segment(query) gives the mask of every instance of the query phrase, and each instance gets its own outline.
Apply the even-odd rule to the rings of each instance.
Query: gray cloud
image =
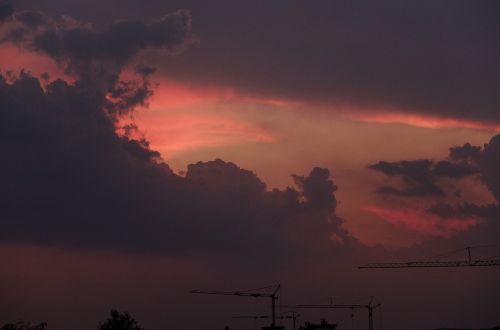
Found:
[[[307,176],[294,176],[300,187],[268,192],[264,183],[251,172],[220,160],[189,165],[185,178],[175,175],[144,138],[132,138],[138,131],[134,123],[119,128],[119,119],[132,114],[136,106],[146,105],[153,92],[149,78],[156,69],[142,65],[136,66],[136,78],[125,81],[119,79],[119,73],[139,52],[151,48],[175,52],[185,47],[191,39],[191,20],[188,12],[181,9],[148,24],[139,21],[121,20],[99,29],[67,16],[51,16],[35,11],[17,11],[5,29],[6,40],[26,49],[43,53],[51,57],[78,79],[73,85],[61,79],[50,82],[43,76],[44,88],[38,79],[24,72],[0,79],[0,104],[2,120],[0,127],[1,151],[10,156],[0,163],[3,184],[0,193],[2,200],[1,241],[123,249],[153,253],[181,254],[218,252],[273,256],[319,251],[330,246],[356,244],[356,240],[341,228],[342,222],[336,215],[335,187],[327,169],[316,168]],[[262,242],[257,250],[253,246],[256,241]],[[336,235],[336,241],[329,239],[332,234]]]
[[[500,209],[499,205],[495,204],[478,205],[471,203],[465,203],[454,205],[443,203],[439,203],[432,206],[426,211],[444,218],[461,218],[473,216],[477,216],[483,218],[490,219],[497,218],[500,214]]]
[[[444,219],[449,218],[457,219],[475,217],[487,220],[487,231],[473,229],[473,237],[480,241],[482,237],[491,239],[500,229],[500,224],[497,220],[500,212],[500,177],[498,171],[500,167],[500,135],[495,135],[483,148],[466,143],[462,146],[450,147],[448,159],[439,161],[423,160],[391,162],[381,161],[368,167],[391,177],[397,177],[402,179],[403,185],[396,182],[391,185],[383,185],[377,189],[378,193],[391,195],[399,197],[422,197],[434,195],[444,197],[444,200],[429,207],[426,211]],[[467,201],[456,203],[450,202],[449,195],[445,193],[441,179],[447,177],[450,181],[446,184],[451,185],[459,179],[475,175],[492,194],[497,203],[485,204],[478,204]],[[457,193],[462,193],[458,190],[454,190],[455,198]]]
[[[349,246],[357,243],[341,226],[342,222],[335,215],[335,186],[326,169],[316,168],[308,175],[300,177],[301,187],[267,191],[264,184],[254,173],[222,160],[189,165],[185,178],[175,175],[144,139],[132,139],[129,134],[120,135],[116,133],[115,118],[108,115],[102,99],[95,100],[89,97],[88,88],[78,84],[72,86],[60,79],[50,83],[43,89],[38,79],[23,73],[11,82],[0,78],[0,131],[1,151],[5,156],[0,163],[0,177],[3,183],[0,189],[0,241],[7,242],[105,248],[177,255],[192,254],[217,253],[272,257],[317,252],[340,245]],[[130,104],[128,92],[114,94],[117,103]],[[333,232],[339,237],[336,241],[329,240]]]
[[[386,185],[377,189],[377,193],[410,197],[423,196],[444,196],[445,192],[439,185],[440,178],[452,178],[457,179],[476,174],[478,172],[471,165],[465,162],[454,162],[446,160],[435,162],[424,159],[419,160],[391,162],[381,161],[375,164],[369,165],[369,168],[382,173],[389,177],[397,177],[402,178],[405,186],[403,187],[390,186]]]
[[[13,13],[13,9],[11,4],[9,0],[0,0],[0,23],[7,18]]]
[[[437,162],[434,171],[446,173],[449,177],[456,178],[474,174],[478,174],[483,183],[487,186],[497,201],[500,201],[500,177],[498,171],[500,167],[500,135],[495,135],[490,140],[483,148],[479,146],[472,146],[469,142],[462,146],[452,147],[449,150],[449,157],[450,161]],[[438,165],[444,162],[446,165]],[[452,167],[448,166],[453,163]]]
[[[151,19],[159,12],[188,8],[196,18],[193,28],[200,37],[200,43],[174,62],[164,61],[163,57],[156,55],[149,56],[159,67],[161,73],[173,78],[200,84],[209,83],[235,87],[247,94],[296,99],[325,104],[346,104],[366,107],[366,112],[376,108],[395,109],[430,115],[484,121],[499,121],[498,110],[500,103],[497,94],[500,84],[499,45],[496,32],[500,29],[498,2],[493,1],[440,3],[404,2],[390,0],[374,3],[364,3],[317,1],[312,5],[302,1],[232,1],[177,0],[171,1],[149,0],[146,7],[140,2],[111,0],[105,1],[73,1],[71,6],[61,6],[61,0],[49,0],[37,3],[27,0],[19,0],[18,8],[38,8],[61,14],[69,14],[102,24],[112,18]]]
[[[175,63],[163,63],[163,72],[177,78],[199,83],[212,82],[236,87],[246,93],[303,100],[325,104],[352,104],[363,107],[399,108],[411,112],[455,118],[498,121],[499,100],[496,92],[500,86],[499,45],[495,31],[500,29],[498,4],[492,1],[481,2],[456,1],[452,4],[390,1],[375,4],[363,3],[320,1],[311,4],[298,1],[257,2],[246,1],[234,3],[223,1],[207,4],[201,1],[180,1],[171,5],[189,6],[197,20],[195,28],[202,42]],[[151,8],[162,8],[163,2],[151,1]],[[128,11],[137,7],[130,2]],[[152,10],[143,10],[143,15],[148,15]]]
[[[92,24],[81,22],[68,16],[62,16],[50,17],[43,13],[34,11],[18,11],[13,14],[13,18],[4,29],[5,36],[2,42],[10,42],[27,49],[45,54],[57,61],[70,74],[76,75],[82,83],[95,88],[99,87],[107,91],[114,88],[121,70],[134,57],[142,51],[149,49],[165,50],[173,54],[183,49],[192,41],[191,28],[191,17],[189,12],[185,10],[179,10],[165,15],[160,19],[147,23],[139,21],[126,20],[116,21],[101,29],[94,28]]]
[[[479,166],[481,170],[483,180],[489,188],[497,200],[500,201],[500,177],[499,173],[500,165],[500,135],[496,135],[485,145],[478,162]]]
[[[301,187],[304,192],[304,197],[312,204],[327,209],[335,210],[338,202],[332,197],[338,188],[328,179],[330,175],[329,170],[315,167],[308,177],[294,175],[293,177],[296,183]]]
[[[473,161],[477,160],[480,157],[482,148],[479,146],[473,146],[469,143],[465,143],[463,146],[459,146],[450,148],[449,153],[449,157],[454,160]]]
[[[461,178],[472,175],[477,173],[476,169],[469,164],[465,162],[452,162],[444,160],[435,163],[432,170],[432,174],[437,177],[441,177],[456,178],[456,179]]]

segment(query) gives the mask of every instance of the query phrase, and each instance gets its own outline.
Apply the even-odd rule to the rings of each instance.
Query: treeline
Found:
[[[97,329],[100,330],[144,330],[132,316],[127,312],[122,313],[116,310],[111,310],[109,318],[104,322],[98,324]],[[0,330],[46,330],[48,325],[45,321],[35,325],[21,321],[16,323],[8,323],[2,326]]]

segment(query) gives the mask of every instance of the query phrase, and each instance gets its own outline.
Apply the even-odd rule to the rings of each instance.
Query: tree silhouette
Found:
[[[10,323],[6,324],[1,327],[0,330],[44,330],[48,327],[46,322],[42,322],[37,325],[31,325],[30,323],[26,323],[21,321],[22,322],[14,323],[16,324]]]
[[[121,313],[116,310],[112,309],[110,313],[112,315],[104,323],[100,323],[98,329],[101,330],[144,330],[144,328],[140,327],[135,319],[127,312]]]

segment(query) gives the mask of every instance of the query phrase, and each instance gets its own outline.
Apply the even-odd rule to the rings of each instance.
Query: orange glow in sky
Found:
[[[312,165],[330,167],[342,189],[338,196],[353,200],[359,195],[360,187],[351,187],[354,175],[363,177],[362,188],[371,177],[362,174],[367,164],[382,158],[401,157],[414,158],[423,155],[439,155],[454,143],[475,142],[461,132],[447,133],[440,129],[453,128],[473,129],[479,131],[476,141],[486,141],[482,134],[488,135],[493,131],[500,131],[500,125],[479,122],[386,111],[374,109],[371,113],[356,108],[349,112],[327,109],[317,106],[284,99],[260,97],[246,94],[234,88],[212,85],[205,86],[178,82],[157,73],[150,78],[155,87],[148,109],[137,109],[133,117],[141,132],[151,144],[151,148],[160,152],[164,159],[176,168],[184,168],[186,163],[220,157],[253,169],[272,187],[289,185],[291,173],[305,174]],[[421,210],[405,209],[390,209],[373,206],[367,207],[354,214],[358,207],[351,206],[340,208],[350,220],[359,217],[376,217],[395,227],[404,228],[418,235],[429,237],[449,237],[468,230],[481,223],[477,218],[457,219],[440,219]],[[4,72],[11,69],[15,73],[26,67],[36,76],[48,71],[52,79],[59,77],[71,81],[53,61],[42,55],[21,50],[11,45],[5,44],[0,46],[0,57],[5,60]],[[419,141],[441,141],[438,143],[424,143],[406,148],[417,136]],[[134,79],[132,66],[123,73],[122,79]],[[411,130],[397,125],[386,127],[382,135],[383,124],[402,124],[412,126]],[[361,239],[367,230],[360,227],[358,235]],[[355,221],[348,221],[352,227],[356,226]],[[390,140],[392,148],[385,148]],[[432,133],[421,129],[432,129]],[[365,196],[369,203],[371,197]],[[342,178],[349,175],[349,180]]]
[[[362,210],[368,212],[393,225],[405,227],[411,231],[427,236],[440,237],[450,237],[462,232],[466,231],[482,223],[483,221],[474,217],[462,218],[441,218],[435,215],[426,212],[420,209],[391,209],[375,206],[362,207]]]
[[[63,72],[53,60],[45,56],[36,53],[21,49],[13,45],[6,43],[0,45],[0,57],[2,60],[2,72],[11,71],[17,75],[22,70],[26,70],[36,76],[39,76],[44,73],[49,73],[51,80],[55,78],[60,77],[71,83],[72,79],[63,73]]]
[[[271,133],[251,123],[227,117],[200,114],[172,115],[167,115],[158,121],[154,116],[139,116],[136,121],[147,137],[151,141],[153,148],[159,151],[165,156],[170,157],[174,154],[184,151],[204,147],[215,147],[256,142],[262,142],[267,143],[272,142],[274,138]]]
[[[443,118],[430,116],[401,113],[390,113],[377,112],[369,114],[367,113],[357,114],[349,114],[348,117],[352,118],[352,119],[370,123],[391,124],[404,124],[417,127],[437,129],[446,128],[465,128],[486,130],[496,132],[500,132],[500,124],[466,120],[449,118]]]
[[[167,77],[160,77],[154,76],[152,80],[156,83],[156,88],[154,94],[151,99],[151,106],[155,108],[160,108],[187,107],[197,105],[222,104],[228,102],[246,103],[276,106],[289,106],[302,104],[299,102],[278,98],[261,97],[244,94],[233,88],[225,86],[208,86],[190,85],[172,80]]]

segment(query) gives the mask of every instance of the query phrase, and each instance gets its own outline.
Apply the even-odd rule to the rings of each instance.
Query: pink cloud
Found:
[[[159,108],[187,107],[195,105],[203,105],[218,104],[228,102],[251,104],[261,104],[281,107],[285,106],[297,105],[301,103],[281,98],[274,98],[254,96],[245,94],[238,90],[229,86],[223,86],[209,85],[205,86],[183,83],[172,80],[164,76],[156,76],[152,79],[157,82],[157,87],[151,101],[152,107]]]
[[[0,52],[1,66],[0,68],[3,73],[10,71],[16,74],[23,70],[30,71],[34,76],[39,76],[44,73],[49,73],[51,80],[58,78],[62,78],[68,81],[73,81],[73,79],[64,74],[54,61],[48,57],[37,53],[21,49],[9,43],[0,44]]]
[[[157,115],[159,116],[138,115],[135,121],[143,131],[146,137],[151,143],[152,148],[161,152],[164,156],[169,157],[183,151],[209,147],[218,147],[232,145],[252,143],[269,143],[274,141],[274,136],[266,130],[252,123],[239,119],[227,117],[220,115],[198,113],[181,115],[177,114],[171,114],[167,113]]]
[[[442,218],[436,215],[430,214],[421,209],[391,209],[375,206],[368,206],[361,209],[364,211],[373,214],[385,221],[395,226],[407,228],[409,230],[425,236],[438,237],[450,237],[462,232],[464,232],[482,223],[482,220],[474,217],[458,218]]]
[[[403,113],[394,113],[380,112],[368,113],[364,112],[362,113],[348,114],[347,116],[352,119],[364,122],[386,124],[404,124],[417,127],[437,129],[444,128],[465,128],[486,130],[496,132],[500,132],[500,124],[496,123],[489,123],[462,119],[458,119],[439,117],[426,115]]]

